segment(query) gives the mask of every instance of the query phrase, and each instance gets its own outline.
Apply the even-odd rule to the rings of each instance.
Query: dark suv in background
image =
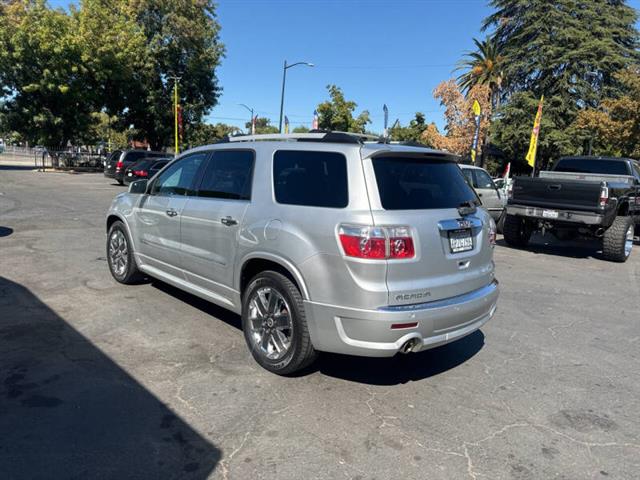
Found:
[[[144,179],[150,179],[172,160],[172,158],[146,158],[139,161],[125,169],[125,173],[123,179],[125,184],[128,184],[134,181]]]
[[[104,171],[105,177],[114,178],[120,185],[124,184],[125,169],[144,158],[165,158],[169,156],[167,153],[142,150],[130,150],[121,152],[120,156],[112,155],[105,164]]]

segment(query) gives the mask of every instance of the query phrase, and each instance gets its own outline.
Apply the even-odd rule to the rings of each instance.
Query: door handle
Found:
[[[172,209],[168,209],[167,211],[166,209],[166,214],[170,217],[174,217],[178,215],[178,212],[176,210]]]
[[[226,226],[230,226],[237,225],[238,222],[236,220],[229,216],[226,217],[221,219],[221,223]]]

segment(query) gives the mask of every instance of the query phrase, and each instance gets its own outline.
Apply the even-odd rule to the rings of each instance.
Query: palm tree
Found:
[[[473,40],[478,50],[466,53],[466,58],[459,62],[456,70],[466,70],[457,79],[458,84],[463,91],[467,93],[476,85],[488,85],[491,92],[491,105],[494,110],[499,108],[502,85],[504,76],[502,68],[504,57],[501,53],[501,47],[497,40],[490,37],[481,42],[475,38]]]

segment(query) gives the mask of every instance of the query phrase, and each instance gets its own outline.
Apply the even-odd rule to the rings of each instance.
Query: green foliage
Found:
[[[179,88],[180,101],[183,108],[183,123],[187,131],[191,125],[199,123],[204,114],[216,105],[220,90],[215,70],[224,54],[224,49],[219,40],[219,25],[216,19],[214,0],[127,0],[146,38],[146,51],[151,67],[138,72],[139,79],[131,84],[131,97],[138,101],[131,101],[124,122],[133,123],[155,148],[171,143],[173,136],[173,81],[168,78],[174,76],[181,77]]]
[[[369,112],[365,110],[354,118],[353,114],[357,105],[355,102],[346,100],[341,89],[335,85],[329,85],[327,88],[331,99],[318,105],[317,110],[319,117],[319,128],[325,130],[343,131],[348,132],[365,133],[366,124],[370,123]]]
[[[497,42],[494,38],[488,38],[482,41],[473,38],[477,51],[468,52],[465,59],[458,63],[457,70],[466,70],[457,79],[459,87],[467,94],[475,85],[485,85],[489,86],[491,93],[491,103],[494,108],[499,106],[499,101],[503,80],[503,67],[504,57],[502,54],[502,45]]]
[[[199,123],[192,126],[187,132],[186,144],[191,148],[214,143],[229,135],[235,134],[239,132],[239,128],[222,123],[218,123],[214,125],[203,123]]]
[[[424,114],[420,112],[416,112],[414,119],[411,120],[408,126],[404,127],[397,122],[389,130],[390,140],[402,142],[416,142],[421,143],[425,141],[422,137],[423,133],[428,127]]]
[[[292,133],[307,133],[309,132],[309,128],[303,125],[302,125],[295,127],[292,131]]]
[[[279,133],[278,127],[271,125],[270,120],[265,117],[257,117],[255,123],[256,123],[255,132],[257,134],[270,134]],[[245,127],[247,132],[251,132],[251,122],[246,122]]]
[[[491,0],[496,12],[484,20],[484,28],[494,28],[494,38],[500,45],[506,59],[503,63],[504,89],[508,103],[499,113],[500,121],[494,125],[492,139],[503,150],[514,156],[511,160],[521,160],[526,153],[537,101],[543,93],[545,98],[538,157],[545,163],[560,155],[578,153],[585,141],[570,128],[580,111],[588,106],[596,106],[601,98],[620,95],[622,89],[613,74],[633,63],[638,57],[638,33],[635,26],[637,14],[624,0],[525,0]]]
[[[74,6],[69,12],[49,8],[44,0],[20,0],[2,3],[0,15],[0,96],[6,100],[0,107],[0,120],[22,134],[28,142],[54,146],[88,142],[94,139],[103,113],[109,117],[113,133],[126,131],[148,139],[155,148],[172,143],[173,131],[172,84],[167,77],[172,74],[183,76],[180,93],[185,129],[200,120],[206,111],[215,105],[219,92],[215,70],[224,51],[217,37],[219,30],[212,1],[168,0],[83,0],[77,10]]]

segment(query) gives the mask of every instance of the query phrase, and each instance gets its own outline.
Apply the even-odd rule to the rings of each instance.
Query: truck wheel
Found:
[[[507,244],[514,247],[524,247],[528,244],[532,231],[526,220],[517,216],[507,214],[505,218],[503,230],[504,238]]]
[[[631,217],[619,216],[614,219],[613,224],[605,231],[603,239],[603,255],[606,260],[618,262],[625,262],[629,257],[632,250],[634,238],[634,225]]]
[[[243,296],[242,309],[242,325],[246,342],[255,360],[264,368],[279,375],[291,374],[304,368],[312,363],[317,356],[309,335],[302,297],[297,287],[285,275],[272,271],[264,271],[252,279]]]

